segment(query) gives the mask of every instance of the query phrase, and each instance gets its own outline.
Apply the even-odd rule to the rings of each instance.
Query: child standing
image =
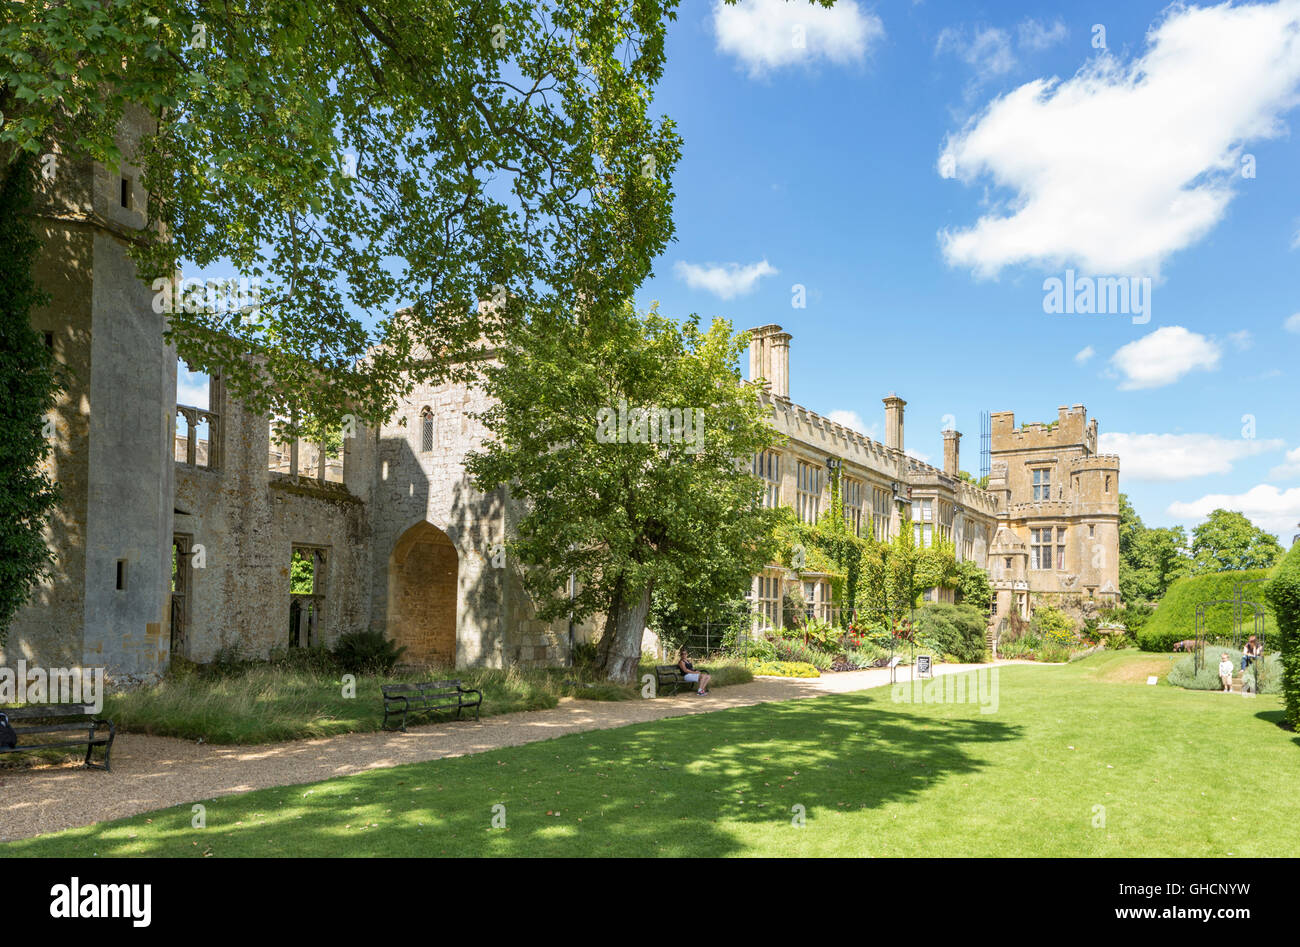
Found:
[[[1221,654],[1221,662],[1219,666],[1219,674],[1223,687],[1223,692],[1230,692],[1233,673],[1234,671],[1233,664],[1228,653]]]

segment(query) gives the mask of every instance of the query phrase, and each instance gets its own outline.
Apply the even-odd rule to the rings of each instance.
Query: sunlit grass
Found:
[[[190,805],[0,847],[0,856],[379,856],[814,855],[1287,856],[1300,849],[1300,746],[1295,735],[1278,728],[1280,701],[1114,681],[1129,658],[1100,655],[1067,666],[1002,668],[997,712],[982,714],[976,704],[894,704],[889,688],[763,705],[582,734],[465,757],[408,765],[305,786],[285,787],[206,801],[206,829],[193,828]],[[505,806],[505,828],[492,827],[497,805]],[[793,826],[801,806],[805,827]]]

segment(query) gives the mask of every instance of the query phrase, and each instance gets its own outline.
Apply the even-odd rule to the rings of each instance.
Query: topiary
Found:
[[[1275,616],[1279,635],[1276,643],[1281,651],[1282,677],[1282,691],[1285,703],[1284,720],[1291,729],[1300,729],[1300,543],[1296,543],[1271,573],[1264,587],[1264,595]]]

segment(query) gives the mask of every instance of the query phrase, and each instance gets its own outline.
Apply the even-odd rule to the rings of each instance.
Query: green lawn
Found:
[[[469,757],[403,766],[319,783],[204,801],[208,828],[192,829],[189,805],[0,847],[0,856],[90,856],[661,855],[815,855],[1290,856],[1300,849],[1300,739],[1278,727],[1280,700],[1196,692],[1142,683],[1168,656],[1125,652],[1101,654],[1066,666],[1001,668],[996,712],[982,714],[974,703],[894,704],[889,689],[770,704],[571,736]],[[505,805],[507,828],[492,828],[493,805]],[[791,826],[795,806],[805,807],[806,827]]]

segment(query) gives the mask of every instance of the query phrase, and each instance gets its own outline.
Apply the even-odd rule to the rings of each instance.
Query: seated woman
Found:
[[[1241,670],[1244,671],[1260,656],[1260,646],[1256,635],[1251,635],[1244,647],[1241,662]]]
[[[683,646],[679,652],[679,660],[677,665],[683,674],[685,680],[690,683],[698,683],[697,696],[708,696],[708,685],[711,680],[711,674],[696,669],[689,659],[688,650]]]

